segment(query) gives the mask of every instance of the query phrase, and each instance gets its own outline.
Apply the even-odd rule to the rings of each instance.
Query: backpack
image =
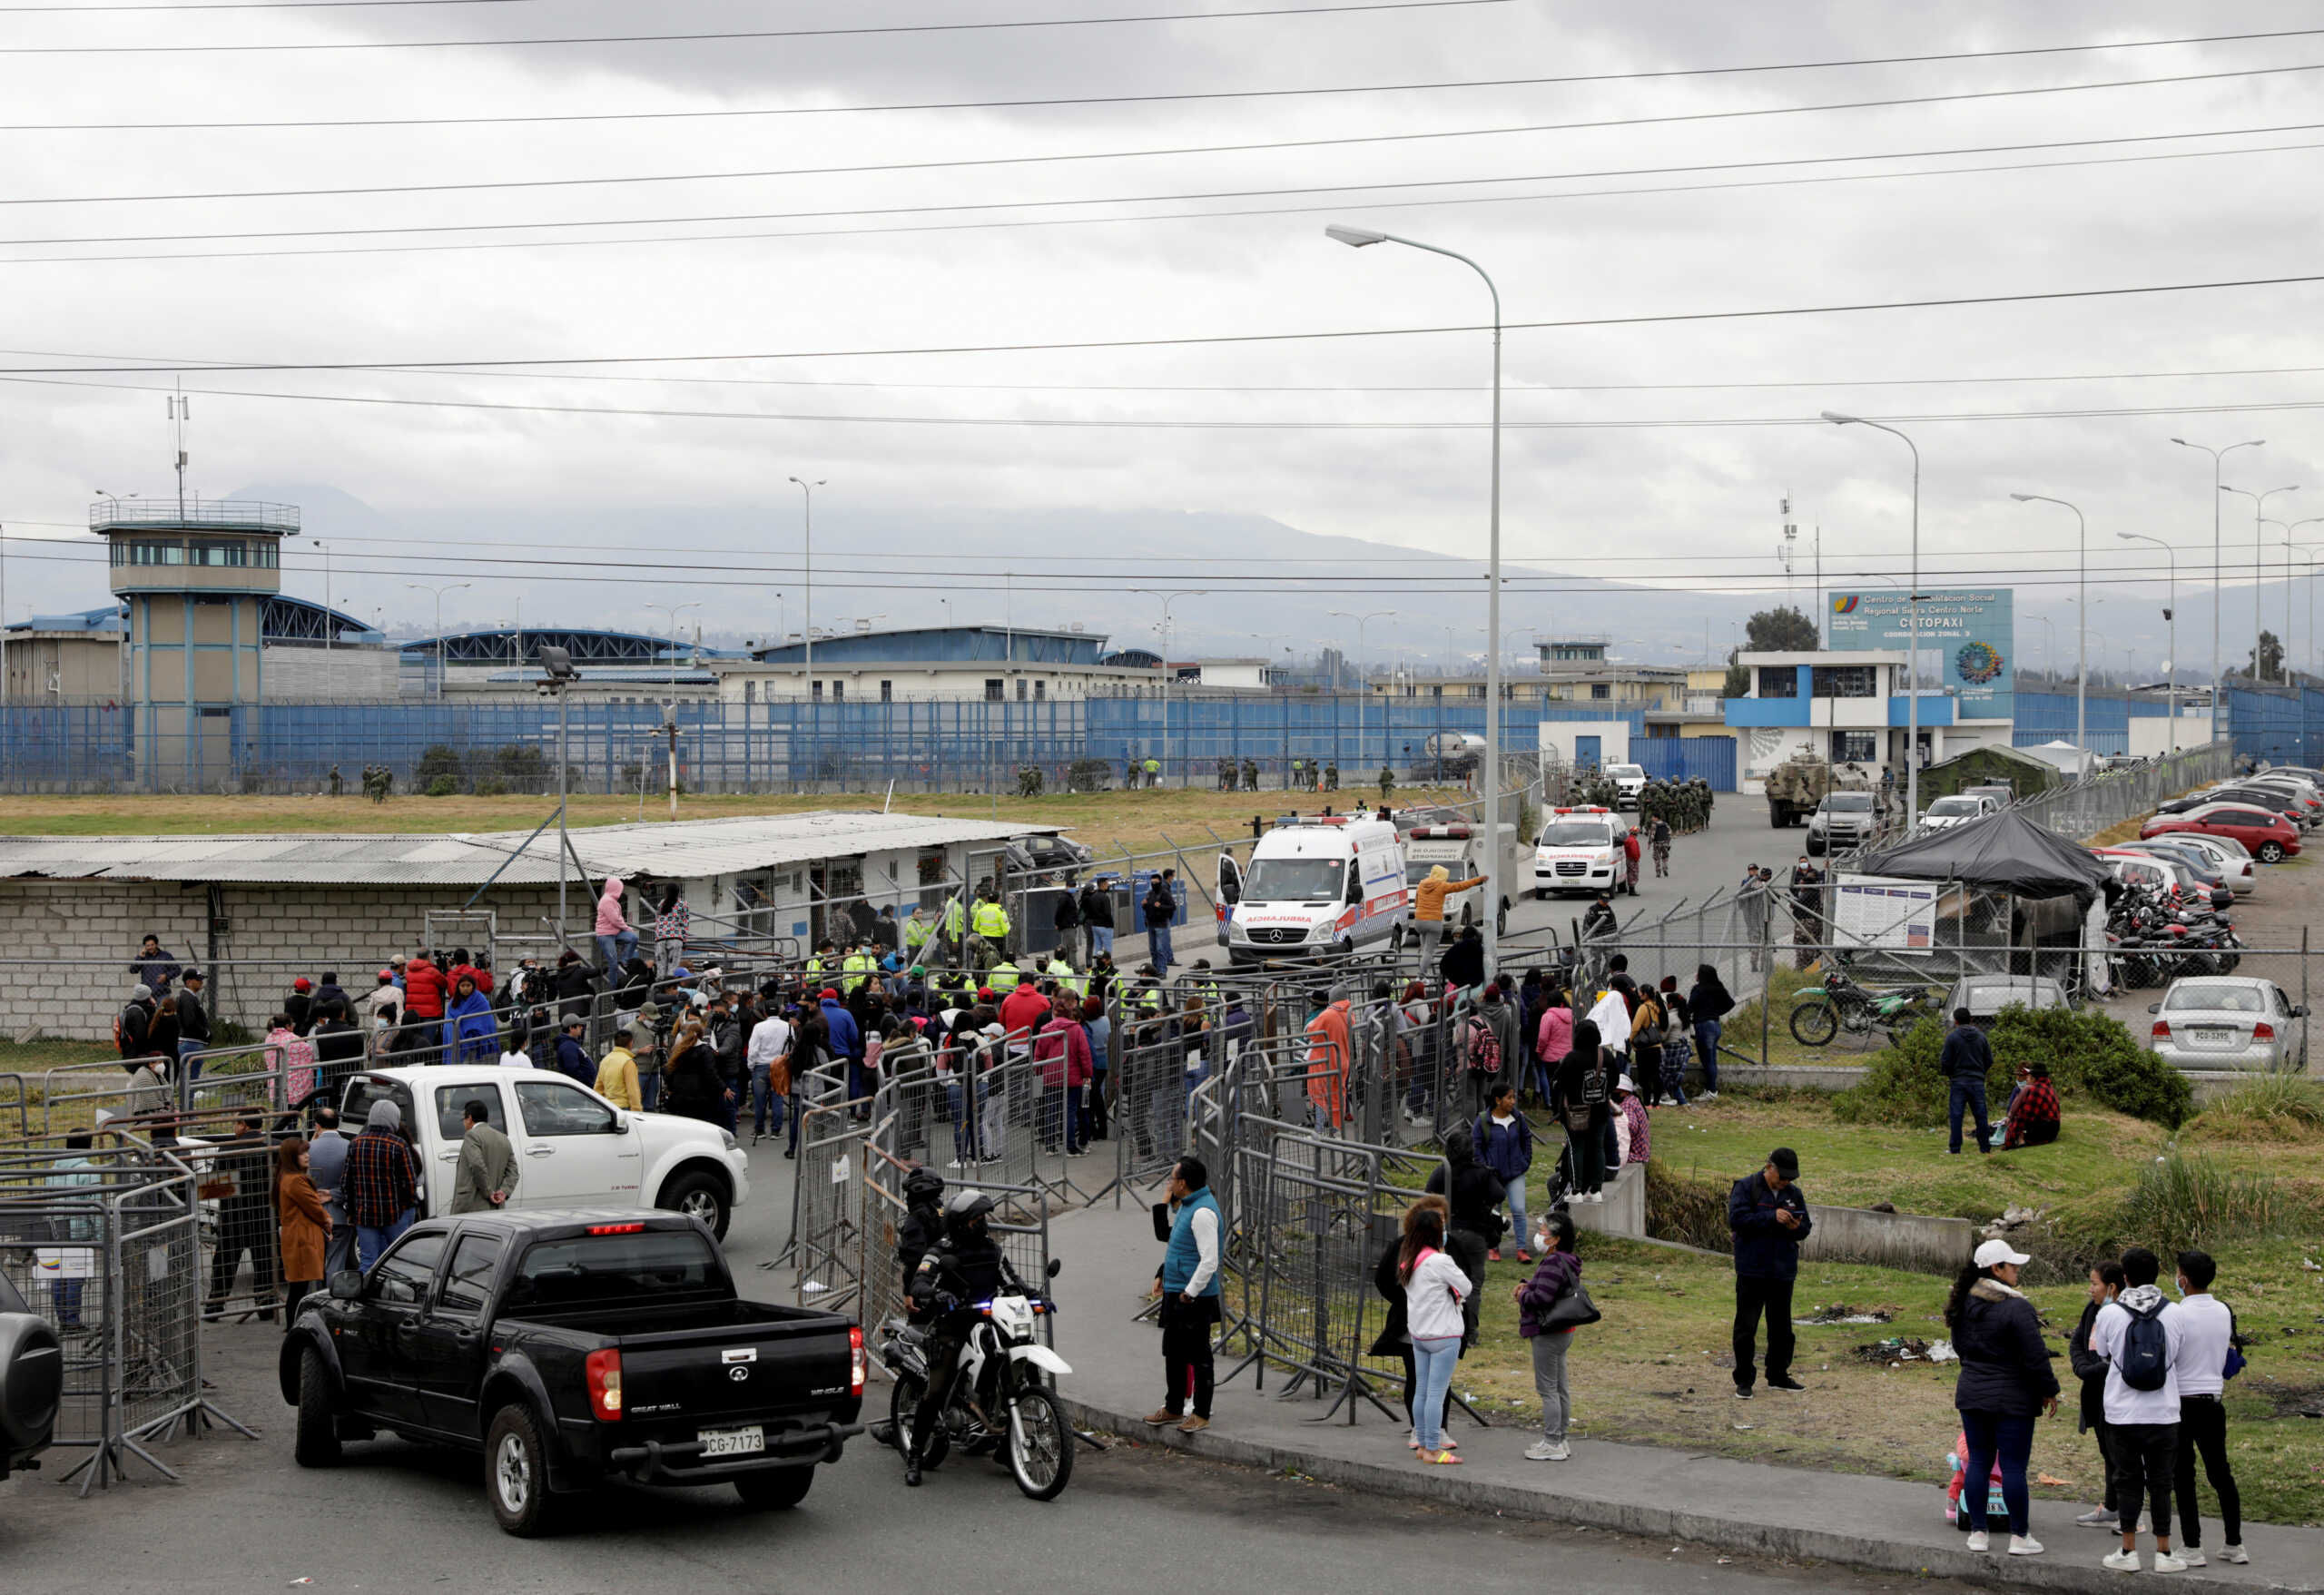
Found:
[[[1601,1058],[1600,1064],[1586,1071],[1579,1098],[1568,1101],[1563,1110],[1563,1119],[1568,1131],[1577,1135],[1589,1133],[1592,1129],[1596,1110],[1610,1100]]]
[[[135,1004],[131,1004],[116,1013],[113,1021],[113,1039],[118,1055],[129,1057],[133,1050],[142,1051],[150,1032],[148,1019],[143,1009]]]
[[[2150,1314],[2123,1306],[2130,1319],[2115,1364],[2125,1386],[2135,1391],[2154,1392],[2163,1389],[2171,1369],[2167,1336],[2160,1317],[2163,1304],[2159,1302]]]
[[[1502,1055],[1496,1031],[1492,1024],[1482,1017],[1472,1016],[1466,1022],[1463,1041],[1471,1070],[1497,1075],[1502,1069]]]

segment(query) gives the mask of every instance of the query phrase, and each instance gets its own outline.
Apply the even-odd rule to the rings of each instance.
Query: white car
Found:
[[[2176,843],[2197,847],[2217,861],[2227,885],[2239,896],[2251,893],[2256,888],[2258,874],[2250,852],[2232,837],[2183,831],[2168,832],[2164,839]]]
[[[1952,828],[1998,812],[1999,804],[1990,797],[1962,794],[1937,798],[1927,805],[1921,821],[1922,830],[1934,831]]]
[[[426,1214],[448,1213],[467,1105],[481,1102],[490,1123],[509,1137],[520,1172],[509,1204],[516,1207],[655,1207],[687,1213],[724,1238],[733,1209],[748,1199],[748,1158],[734,1137],[716,1125],[671,1114],[626,1112],[558,1071],[524,1068],[445,1066],[365,1070],[347,1079],[340,1111],[344,1134],[359,1132],[375,1100],[394,1099],[402,1112],[404,1135],[419,1155],[425,1177]]]
[[[2307,1009],[2292,1002],[2287,993],[2272,980],[2250,977],[2186,977],[2171,982],[2162,1001],[2149,1006],[2153,1019],[2149,1046],[2157,1056],[2184,1069],[2258,1068],[2270,1072],[2298,1072],[2305,1063]]]
[[[1634,763],[1612,763],[1605,766],[1600,773],[1614,783],[1618,794],[1618,808],[1637,810],[1648,777],[1641,765]]]
[[[1613,891],[1627,874],[1625,840],[1630,827],[1620,815],[1599,804],[1552,808],[1544,818],[1534,852],[1531,884],[1536,899],[1545,899],[1554,892],[1575,891],[1585,892]]]

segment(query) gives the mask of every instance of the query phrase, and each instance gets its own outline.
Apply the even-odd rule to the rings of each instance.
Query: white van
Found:
[[[1630,828],[1620,814],[1600,804],[1551,808],[1544,816],[1531,863],[1531,883],[1535,896],[1543,900],[1554,892],[1610,892],[1626,876],[1625,838]]]
[[[1222,919],[1222,938],[1235,964],[1272,958],[1344,955],[1371,943],[1400,940],[1412,914],[1403,841],[1392,822],[1353,816],[1317,816],[1293,820],[1271,829],[1257,842],[1246,871],[1226,852],[1219,856],[1216,898]]]
[[[1614,783],[1618,794],[1618,807],[1633,810],[1639,809],[1643,788],[1649,779],[1641,765],[1625,763],[1607,764],[1600,773]]]
[[[1407,883],[1415,891],[1433,867],[1443,865],[1453,881],[1473,879],[1485,872],[1486,851],[1481,825],[1461,824],[1420,826],[1409,832],[1404,845]],[[1519,852],[1516,824],[1505,821],[1500,824],[1502,847],[1498,883],[1502,891],[1498,924],[1504,933],[1511,891],[1522,891],[1530,882],[1531,854]],[[1485,889],[1477,886],[1446,897],[1443,916],[1448,928],[1479,924],[1484,912]]]

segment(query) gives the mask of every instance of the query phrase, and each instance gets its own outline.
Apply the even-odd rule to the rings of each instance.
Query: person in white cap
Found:
[[[2039,1555],[2044,1548],[2030,1533],[2027,1468],[2037,1414],[2056,1415],[2059,1389],[2034,1305],[2016,1288],[2022,1266],[2031,1259],[2000,1238],[1984,1242],[1955,1282],[1944,1314],[1962,1364],[1955,1393],[1967,1448],[1963,1500],[1972,1527],[1965,1544],[1971,1552],[1988,1550],[1987,1482],[1998,1459],[2010,1531],[2009,1555]]]

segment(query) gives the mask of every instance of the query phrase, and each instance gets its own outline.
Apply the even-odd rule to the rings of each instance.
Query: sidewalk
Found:
[[[1146,1206],[1127,1197],[1119,1213],[1108,1205],[1052,1219],[1052,1254],[1063,1261],[1057,1347],[1075,1369],[1059,1386],[1084,1425],[1235,1463],[1295,1472],[1328,1482],[1485,1511],[1535,1517],[1795,1559],[2063,1590],[2118,1590],[2137,1585],[2099,1565],[2114,1537],[2073,1525],[2082,1504],[2036,1499],[2031,1528],[2048,1551],[2041,1556],[1973,1555],[1961,1549],[1965,1536],[1944,1521],[1936,1486],[1732,1461],[1669,1450],[1578,1438],[1568,1463],[1530,1463],[1521,1454],[1539,1431],[1478,1427],[1455,1413],[1463,1466],[1427,1469],[1409,1460],[1404,1424],[1363,1402],[1352,1427],[1344,1408],[1328,1423],[1315,1423],[1326,1405],[1305,1392],[1287,1402],[1279,1399],[1289,1376],[1271,1366],[1265,1393],[1255,1392],[1249,1369],[1216,1392],[1213,1429],[1196,1436],[1146,1427],[1141,1417],[1158,1404],[1163,1387],[1157,1330],[1135,1319],[1160,1255]],[[2171,1583],[2209,1591],[2324,1590],[2324,1531],[2251,1524],[2244,1533],[2250,1566],[2211,1565],[2171,1577]],[[1577,1406],[1588,1416],[1588,1353],[1578,1346],[1572,1377]],[[2204,1549],[2218,1551],[2215,1524]]]

